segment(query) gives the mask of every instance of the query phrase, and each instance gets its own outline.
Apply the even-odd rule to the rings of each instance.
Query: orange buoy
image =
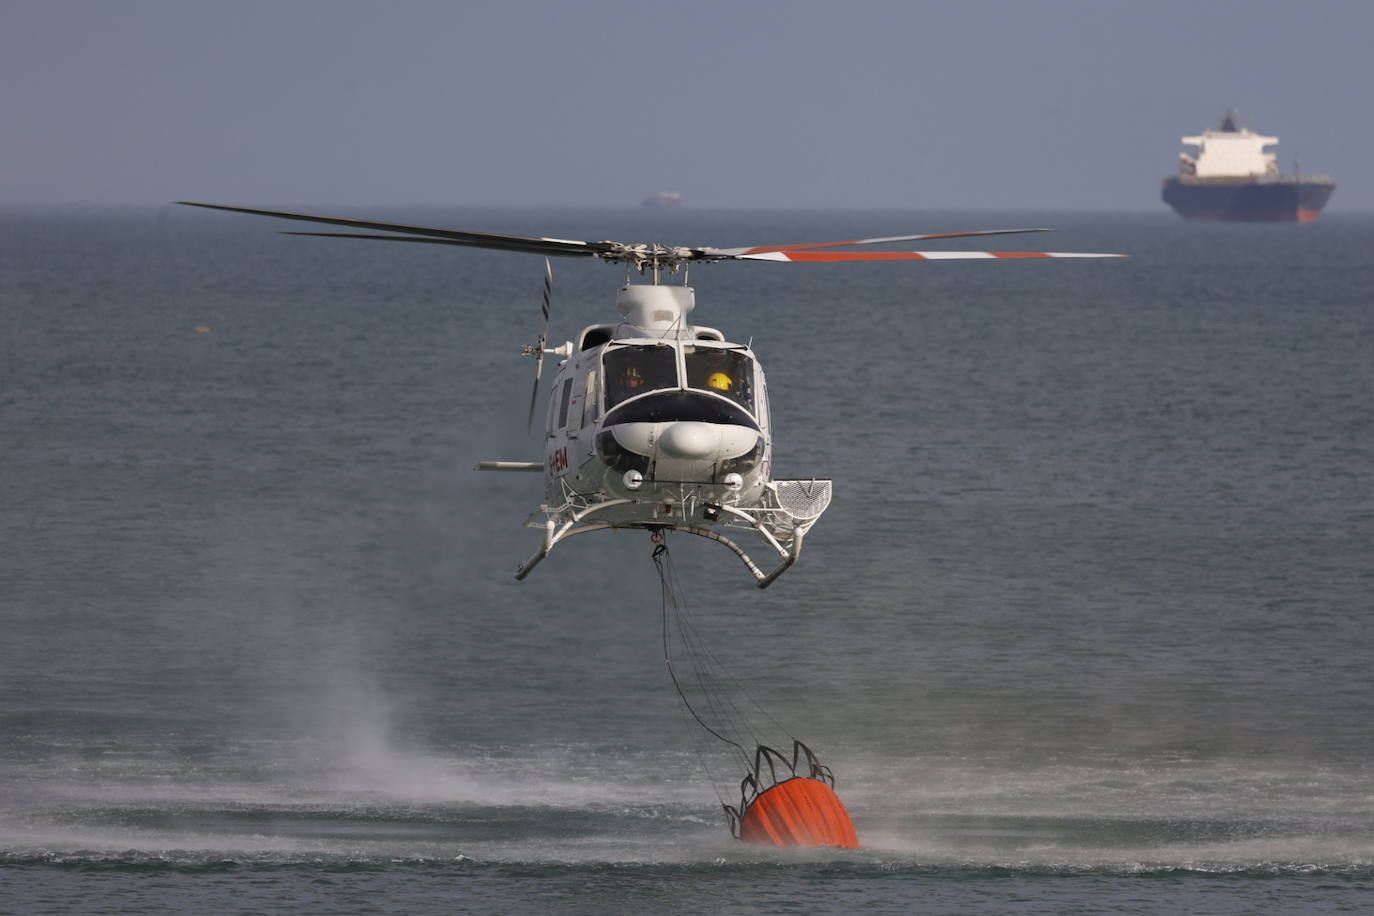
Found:
[[[857,834],[847,810],[829,785],[819,779],[799,776],[775,784],[753,799],[743,813],[740,821],[739,836],[743,842],[784,847],[807,847],[828,846],[844,848],[859,848]]]

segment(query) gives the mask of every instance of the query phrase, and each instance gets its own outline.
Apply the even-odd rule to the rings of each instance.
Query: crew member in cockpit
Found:
[[[631,365],[626,367],[619,377],[612,401],[613,404],[642,393],[646,390],[644,376],[637,366]]]
[[[726,373],[717,371],[711,374],[707,380],[707,386],[711,389],[727,394],[732,390],[733,384],[732,380]]]

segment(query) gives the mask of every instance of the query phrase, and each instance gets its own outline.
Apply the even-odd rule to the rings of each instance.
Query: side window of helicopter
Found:
[[[712,392],[728,397],[752,413],[754,409],[753,383],[754,369],[752,359],[741,351],[714,347],[688,347],[684,356],[688,387]]]
[[[566,427],[573,379],[569,378],[564,381],[561,392],[557,428],[561,429]]]
[[[584,427],[598,418],[598,402],[596,397],[597,389],[597,371],[593,368],[587,373],[583,400],[582,423]]]
[[[678,387],[676,356],[672,347],[661,345],[646,346],[622,346],[607,350],[603,357],[607,410],[626,399],[654,390]]]

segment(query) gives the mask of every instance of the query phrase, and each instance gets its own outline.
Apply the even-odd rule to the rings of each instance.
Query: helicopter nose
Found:
[[[687,459],[696,459],[710,457],[720,448],[718,429],[707,423],[688,421],[680,421],[669,424],[661,433],[658,443],[659,450],[672,458]]]

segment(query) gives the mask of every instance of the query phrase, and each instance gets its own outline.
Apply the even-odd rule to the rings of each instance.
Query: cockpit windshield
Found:
[[[754,414],[753,371],[752,358],[738,349],[690,345],[685,349],[684,356],[688,387],[712,392],[729,398]]]
[[[630,346],[608,348],[603,357],[606,399],[607,410],[627,399],[653,390],[679,387],[675,353],[671,346],[664,345]]]

